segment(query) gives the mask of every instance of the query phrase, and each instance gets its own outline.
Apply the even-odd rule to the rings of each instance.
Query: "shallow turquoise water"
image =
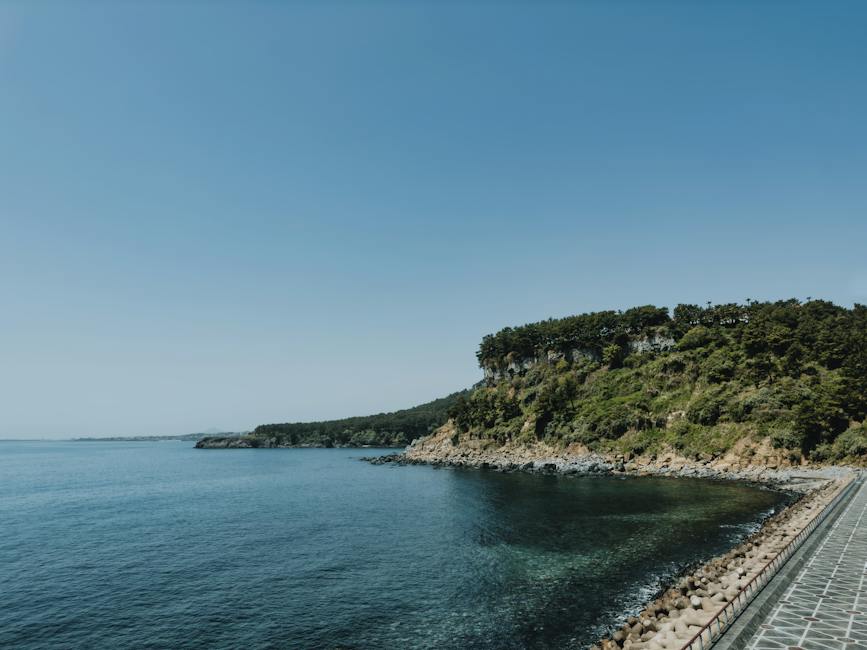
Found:
[[[0,442],[0,647],[31,648],[83,647],[92,648],[538,648],[585,647],[624,611],[643,602],[663,580],[687,564],[723,551],[784,499],[774,492],[731,484],[665,479],[567,478],[418,467],[372,466],[357,459],[372,450],[194,450],[189,443],[98,443]]]

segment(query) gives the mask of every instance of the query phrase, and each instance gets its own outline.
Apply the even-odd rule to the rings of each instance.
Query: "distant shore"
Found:
[[[209,436],[199,439],[196,443],[195,448],[200,449],[286,449],[309,448],[337,448],[360,449],[403,449],[405,446],[338,444],[314,444],[310,443],[288,444],[267,438],[258,438],[250,436],[233,437],[229,436]]]
[[[218,436],[212,432],[200,432],[196,433],[169,435],[147,435],[125,436],[95,437],[79,437],[70,439],[73,442],[126,442],[133,441],[137,442],[142,441],[148,442],[161,441],[197,441],[206,438]],[[236,438],[242,436],[247,435],[247,432],[223,432],[218,435],[221,438]]]

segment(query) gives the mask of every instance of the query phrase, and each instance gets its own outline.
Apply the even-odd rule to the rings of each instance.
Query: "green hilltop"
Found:
[[[867,405],[867,307],[856,304],[851,310],[822,300],[793,300],[702,306],[678,305],[670,316],[666,308],[647,306],[622,311],[596,312],[504,329],[483,339],[477,356],[487,378],[484,385],[457,400],[448,412],[456,427],[454,442],[473,437],[495,444],[545,443],[556,445],[580,444],[597,451],[644,454],[667,448],[697,459],[719,457],[742,440],[769,440],[774,447],[787,450],[791,460],[858,461],[867,454],[867,429],[864,422]]]

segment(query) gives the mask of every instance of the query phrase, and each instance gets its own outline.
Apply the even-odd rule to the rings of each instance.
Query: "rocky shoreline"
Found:
[[[843,478],[852,472],[848,468],[828,467],[794,467],[774,468],[752,465],[735,468],[710,462],[693,462],[668,454],[653,458],[630,459],[625,457],[588,453],[582,455],[556,454],[532,454],[528,457],[517,458],[512,454],[476,454],[465,452],[442,457],[414,453],[411,446],[402,452],[381,456],[361,458],[371,464],[424,465],[439,467],[482,469],[503,472],[518,472],[570,476],[593,475],[646,476],[731,480],[750,483],[801,494],[810,492],[829,482]]]
[[[711,479],[716,480],[735,480],[803,494],[847,472],[833,468],[771,470],[763,467],[752,467],[736,470],[725,470],[706,465],[696,464],[671,466],[665,460],[638,467],[628,465],[621,460],[612,460],[597,454],[563,459],[553,458],[519,463],[507,460],[474,462],[449,459],[419,459],[402,452],[383,456],[365,457],[360,459],[376,465],[425,465],[440,467],[482,469],[503,472],[523,472],[541,474],[570,476],[593,475],[648,476]]]

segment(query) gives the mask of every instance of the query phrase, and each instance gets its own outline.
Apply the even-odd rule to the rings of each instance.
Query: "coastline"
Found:
[[[525,472],[566,476],[595,475],[680,477],[739,481],[789,493],[795,497],[785,508],[764,520],[760,528],[728,551],[675,578],[638,611],[624,612],[607,636],[598,641],[590,650],[679,650],[722,610],[728,607],[746,585],[752,580],[829,504],[857,477],[857,471],[846,467],[821,467],[781,466],[776,458],[763,465],[746,462],[732,456],[696,462],[671,452],[651,457],[629,457],[602,454],[581,450],[562,450],[543,445],[475,448],[453,443],[453,432],[445,427],[430,437],[415,441],[401,453],[362,459],[374,464],[425,465],[440,467],[473,468],[504,472]]]
[[[752,466],[736,470],[727,470],[701,464],[669,465],[664,459],[641,466],[633,467],[619,463],[599,454],[591,454],[564,458],[554,457],[522,463],[506,460],[499,462],[487,460],[477,462],[457,459],[421,459],[401,452],[382,456],[364,457],[360,459],[375,465],[420,465],[497,471],[506,473],[513,472],[568,476],[586,476],[590,475],[611,476],[690,478],[741,482],[801,495],[805,495],[827,483],[839,480],[855,470],[842,467],[771,469],[760,466]]]
[[[741,481],[802,494],[810,492],[828,482],[849,475],[854,470],[836,466],[804,466],[787,463],[784,456],[767,445],[748,455],[735,450],[723,456],[701,460],[688,459],[671,450],[664,453],[639,456],[593,452],[580,445],[560,448],[544,444],[492,446],[475,441],[461,441],[455,445],[453,428],[447,425],[428,437],[416,440],[400,453],[363,459],[376,464],[421,464],[434,466],[485,469],[504,472],[518,471],[543,474],[572,475],[611,475],[680,477]]]

